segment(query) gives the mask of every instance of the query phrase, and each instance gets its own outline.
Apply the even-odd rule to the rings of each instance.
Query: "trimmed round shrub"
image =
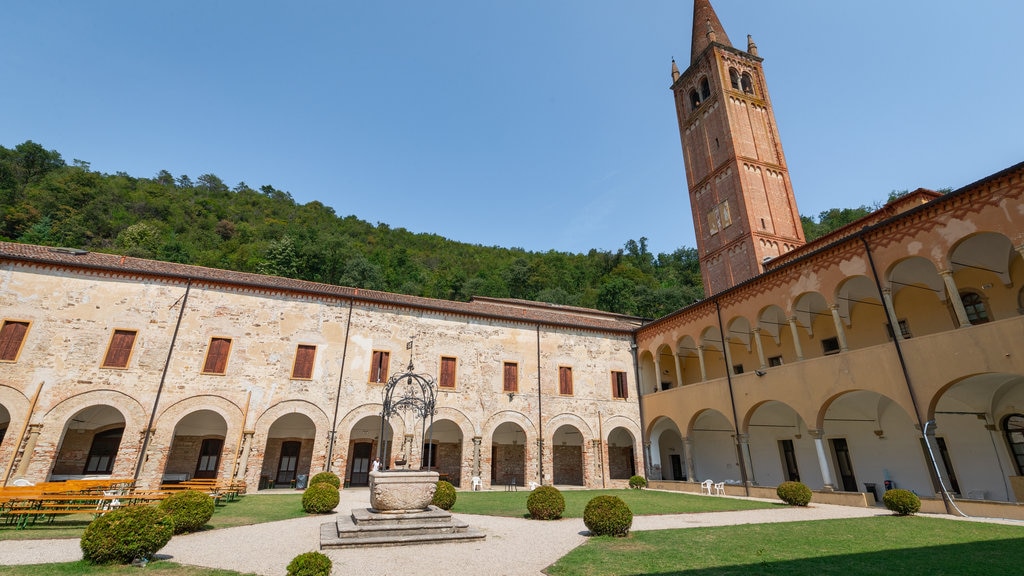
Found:
[[[317,514],[329,513],[339,504],[340,498],[338,488],[326,482],[321,482],[312,485],[304,491],[302,498],[302,506],[306,513]]]
[[[559,490],[552,486],[540,486],[532,491],[527,501],[527,507],[531,518],[543,520],[551,520],[560,518],[565,508],[565,501],[563,496]]]
[[[615,496],[603,495],[591,499],[587,504],[584,511],[584,523],[594,536],[623,536],[627,535],[632,524],[633,515],[627,504],[621,499]]]
[[[891,511],[900,516],[912,515],[916,513],[920,510],[921,504],[920,498],[911,491],[903,489],[892,489],[885,492],[883,496],[883,502],[886,508]]]
[[[812,492],[804,483],[793,481],[788,481],[780,484],[777,488],[776,492],[778,497],[787,504],[793,506],[807,506],[812,498]]]
[[[629,480],[629,487],[632,489],[642,489],[646,487],[647,483],[646,479],[642,476],[637,475],[633,475]]]
[[[327,483],[333,485],[336,489],[340,489],[341,485],[341,480],[335,473],[326,471],[315,474],[309,481],[308,485],[311,486],[320,483]]]
[[[443,510],[450,510],[455,504],[457,496],[454,486],[449,482],[441,480],[437,482],[435,492],[432,500],[432,504]]]
[[[128,564],[137,559],[149,560],[155,553],[168,543],[174,532],[173,518],[155,506],[130,506],[108,512],[92,521],[84,531],[80,543],[84,559],[92,564]]]
[[[300,554],[291,560],[287,567],[287,576],[330,576],[332,567],[332,562],[328,556],[316,551]]]
[[[159,503],[159,508],[172,518],[174,525],[174,534],[181,534],[200,530],[211,518],[215,509],[215,502],[211,496],[203,492],[195,490],[185,490],[171,495]]]

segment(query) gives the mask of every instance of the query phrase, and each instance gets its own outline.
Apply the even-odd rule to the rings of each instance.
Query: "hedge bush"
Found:
[[[914,515],[920,510],[921,504],[920,498],[911,491],[903,489],[892,489],[885,492],[883,496],[883,502],[886,508],[899,516]]]
[[[330,576],[332,568],[332,562],[329,557],[319,552],[314,551],[300,554],[291,560],[287,567],[287,576]]]
[[[457,497],[456,491],[453,485],[446,481],[441,480],[437,482],[435,492],[432,500],[432,504],[443,510],[450,510],[455,504]]]
[[[527,507],[532,519],[551,520],[560,518],[565,509],[565,501],[563,496],[559,490],[552,486],[540,486],[532,491],[527,501]]]
[[[306,513],[317,514],[330,513],[339,503],[340,499],[340,495],[337,487],[327,482],[321,482],[312,485],[305,490],[302,497],[302,504],[303,508]]]
[[[128,564],[137,559],[149,560],[155,553],[168,543],[174,532],[173,518],[155,506],[130,506],[108,512],[92,521],[84,531],[80,543],[84,559],[92,564]]]
[[[330,484],[336,488],[341,488],[341,480],[334,472],[324,471],[313,476],[309,481],[308,485],[311,486],[320,483],[326,483]]]
[[[646,479],[642,476],[637,475],[633,475],[629,480],[629,487],[632,489],[642,489],[646,487],[647,483]]]
[[[200,530],[211,518],[215,509],[214,499],[208,494],[195,490],[185,490],[171,495],[159,503],[159,508],[170,516],[174,523],[174,534],[181,534]]]
[[[794,506],[807,506],[812,498],[812,492],[804,483],[793,481],[787,481],[778,486],[776,492],[778,497],[787,504]]]
[[[587,504],[584,511],[584,523],[593,535],[601,536],[605,535],[616,536],[623,536],[627,535],[632,524],[633,515],[627,504],[621,499],[615,496],[603,495],[591,499]]]

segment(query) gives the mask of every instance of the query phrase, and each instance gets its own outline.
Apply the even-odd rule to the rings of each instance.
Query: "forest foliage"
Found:
[[[371,224],[352,215],[340,216],[318,200],[299,205],[289,193],[265,184],[256,189],[242,182],[231,188],[213,173],[195,178],[161,171],[152,178],[94,172],[80,159],[67,164],[58,152],[28,140],[10,149],[0,146],[0,240],[51,246],[63,246],[208,267],[289,277],[323,283],[465,302],[474,296],[513,298],[592,308],[650,318],[659,317],[703,298],[697,249],[683,246],[671,253],[651,254],[645,238],[630,240],[616,252],[591,249],[586,255],[552,251],[543,252],[461,243],[428,233],[415,233],[383,223]],[[816,237],[824,233],[821,228],[857,218],[845,213],[827,217],[822,212],[820,222],[804,217],[804,226],[814,225]]]

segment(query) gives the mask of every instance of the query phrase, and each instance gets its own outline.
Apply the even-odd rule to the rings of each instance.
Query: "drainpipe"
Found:
[[[955,504],[943,481],[938,463],[928,438],[928,428],[935,423],[933,419],[923,424],[918,402],[905,360],[898,334],[899,325],[892,325],[893,341],[904,379],[910,396],[918,426],[922,431],[922,437],[928,450],[928,458],[938,480],[946,512],[950,514],[958,513],[962,516],[967,516]],[[864,246],[875,284],[879,294],[887,318],[896,319],[895,310],[890,310],[887,302],[883,295],[882,288],[869,244],[862,233],[859,237]]]
[[[184,312],[186,308],[191,286],[191,277],[187,281],[185,294],[181,297],[181,305],[169,348],[165,361],[157,391],[147,426],[143,433],[143,440],[133,477],[133,481],[137,481],[141,472],[142,467],[146,459],[146,454],[152,433],[152,429],[159,402],[165,382],[177,337],[181,324]]]
[[[542,401],[541,374],[541,356],[540,333],[540,324],[536,324],[536,331],[537,363],[537,382],[538,404],[538,438],[537,442],[538,446],[539,482],[542,486],[544,484],[543,461],[543,424]]]
[[[329,440],[325,470],[331,472],[332,466],[333,452],[337,433],[336,429],[340,402],[340,396],[342,387],[347,351],[354,300],[350,300],[344,342],[339,376],[332,422],[332,427],[329,433]],[[378,442],[384,442],[383,436]]]
[[[649,474],[649,468],[648,451],[645,447],[645,442],[646,432],[643,428],[645,421],[644,417],[642,396],[638,362],[638,346],[636,342],[636,335],[634,331],[630,348],[633,364],[634,378],[637,396],[638,408],[638,414],[640,421],[641,428],[640,433],[640,451],[645,480],[650,481]]]
[[[726,373],[732,411],[734,418],[734,428],[736,431],[736,449],[739,460],[739,464],[741,477],[745,490],[745,496],[750,497],[750,483],[745,463],[745,456],[742,452],[742,445],[740,441],[740,435],[738,415],[736,408],[732,379],[732,368],[729,364],[726,349],[725,332],[719,302],[716,298],[715,303],[718,324],[722,340],[723,354],[723,361],[726,365]]]

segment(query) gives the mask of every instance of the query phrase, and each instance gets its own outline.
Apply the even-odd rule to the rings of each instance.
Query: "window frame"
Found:
[[[390,352],[385,350],[374,349],[371,355],[371,365],[368,377],[368,382],[376,384],[386,384],[389,377],[388,373],[390,360]],[[374,378],[375,374],[377,377],[376,381]]]
[[[439,361],[438,384],[438,389],[453,390],[456,388],[457,378],[457,358],[453,356],[442,356]]]
[[[24,325],[24,330],[21,334],[20,339],[17,343],[16,349],[13,350],[13,355],[7,357],[0,355],[0,362],[16,363],[17,362],[24,347],[29,332],[32,326],[32,321],[15,319],[5,319],[0,326],[0,335],[1,337],[8,326],[20,325]],[[4,351],[5,346],[8,346],[8,353],[10,349],[15,347],[9,345],[15,341],[9,334],[10,340],[6,340],[0,338],[0,353]],[[14,328],[11,328],[9,333],[13,332]]]
[[[312,344],[300,344],[296,344],[295,356],[294,356],[290,379],[297,380],[312,380],[315,367],[315,363],[317,350],[317,346]],[[304,375],[298,373],[300,357],[300,350],[311,350],[311,354],[309,355],[308,362],[302,365],[304,368],[308,363],[308,374]],[[302,356],[305,356],[305,352]]]
[[[767,358],[767,363],[768,367],[775,367],[782,366],[784,363],[782,355],[770,356],[772,357]]]
[[[574,389],[571,366],[560,365],[558,368],[558,392],[560,396],[574,396]]]
[[[976,325],[983,324],[994,321],[986,298],[981,294],[972,290],[960,292],[959,296],[970,325]],[[968,298],[976,299],[976,301],[969,304],[965,300]]]
[[[134,346],[138,337],[138,330],[116,328],[112,330],[100,367],[106,369],[127,369],[130,365],[134,352]],[[130,343],[127,347],[127,352],[124,356],[124,360],[123,364],[116,364],[112,362],[118,359],[118,353],[125,348],[113,349],[114,342],[119,334],[131,334],[131,338]]]
[[[233,345],[233,339],[228,337],[212,336],[209,341],[206,352],[201,373],[207,375],[226,375],[228,363]],[[211,365],[211,353],[214,347],[214,341],[225,341],[227,347],[223,354],[223,361],[218,372],[218,364]]]
[[[612,397],[615,399],[628,399],[628,377],[626,372],[613,370],[611,373]]]
[[[519,393],[519,388],[518,383],[519,379],[518,366],[518,362],[503,361],[502,380],[502,393]],[[510,367],[512,372],[511,383],[511,389],[509,386],[510,381],[509,374]]]
[[[824,356],[839,354],[841,351],[841,347],[837,336],[832,336],[834,337],[822,338],[821,343],[822,351]]]

